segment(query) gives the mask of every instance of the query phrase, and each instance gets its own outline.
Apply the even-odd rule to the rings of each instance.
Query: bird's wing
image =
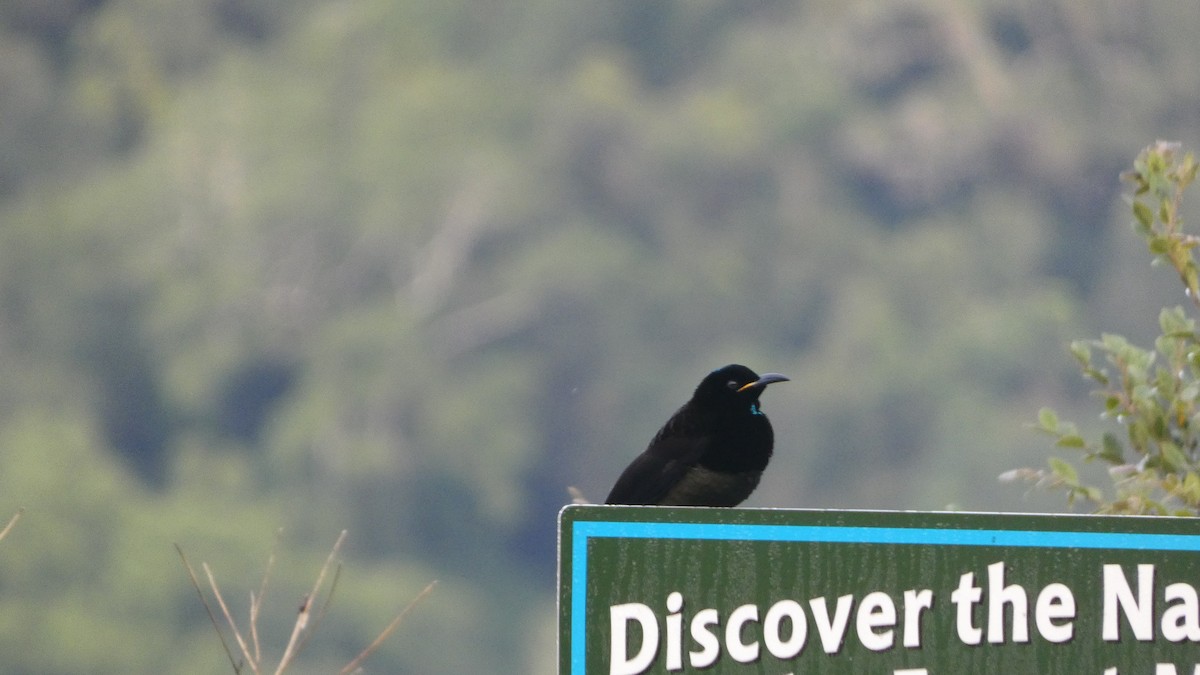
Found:
[[[655,440],[651,448],[634,459],[617,480],[605,501],[606,504],[651,505],[660,503],[681,480],[703,453],[703,443],[697,443],[697,439],[678,438],[674,439],[659,438]]]

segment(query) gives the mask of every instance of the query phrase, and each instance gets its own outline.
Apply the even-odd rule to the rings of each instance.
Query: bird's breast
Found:
[[[710,436],[703,453],[698,459],[698,463],[707,468],[727,473],[760,472],[765,469],[773,454],[773,432],[770,424],[765,415],[747,415],[733,424],[723,424]]]
[[[712,469],[701,465],[697,465],[690,468],[674,486],[666,494],[659,504],[669,506],[707,506],[730,507],[738,505],[752,493],[761,478],[761,471],[730,472]]]

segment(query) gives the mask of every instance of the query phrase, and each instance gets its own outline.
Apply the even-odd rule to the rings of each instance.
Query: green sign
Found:
[[[568,506],[560,513],[559,610],[560,675],[630,675],[683,672],[789,675],[832,673],[911,675],[1011,674],[1200,675],[1200,519],[940,513],[591,506]]]

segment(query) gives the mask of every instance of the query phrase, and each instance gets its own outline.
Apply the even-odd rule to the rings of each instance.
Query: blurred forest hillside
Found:
[[[1129,232],[1117,174],[1156,137],[1200,146],[1200,3],[1123,0],[684,1],[518,2],[359,0],[6,0],[0,6],[0,521],[24,506],[24,518],[0,545],[0,651],[9,673],[221,673],[230,670],[171,544],[210,564],[241,612],[280,527],[282,542],[263,627],[265,644],[283,646],[296,604],[340,529],[350,530],[339,595],[297,672],[327,673],[349,660],[431,578],[442,582],[367,666],[369,673],[554,672],[554,519],[572,484],[595,500],[708,370],[734,361],[794,377],[763,397],[777,433],[776,459],[749,506],[1004,510],[1059,509],[1059,501],[996,482],[1000,471],[1044,460],[1047,442],[1023,427],[1045,405],[1077,420],[1095,417],[1065,345],[1070,339],[1113,330],[1136,340],[1157,330],[1157,311],[1179,291]]]

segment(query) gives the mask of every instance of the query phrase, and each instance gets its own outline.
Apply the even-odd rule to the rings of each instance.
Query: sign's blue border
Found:
[[[599,521],[572,522],[572,566],[570,673],[580,675],[585,674],[586,606],[588,563],[588,541],[594,538],[645,538],[702,540],[941,545],[948,546],[993,546],[1177,551],[1200,551],[1200,535],[1149,533],[979,529],[952,529],[818,525],[777,525]]]

